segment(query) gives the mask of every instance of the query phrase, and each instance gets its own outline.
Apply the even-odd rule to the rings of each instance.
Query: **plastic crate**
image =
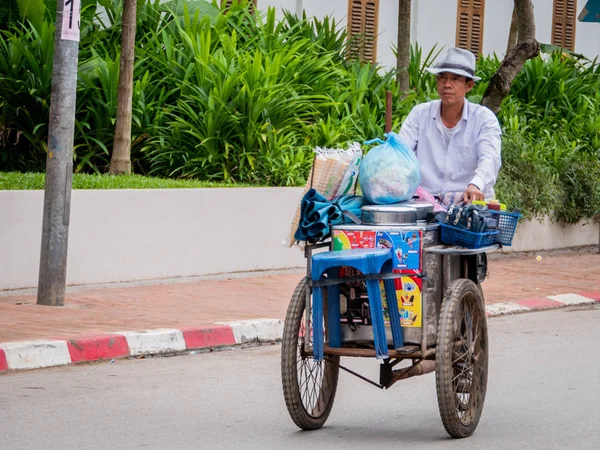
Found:
[[[498,242],[499,230],[481,233],[472,232],[464,229],[440,223],[441,231],[441,241],[446,244],[459,246],[472,249],[475,249],[487,246],[492,245]]]
[[[515,233],[518,221],[522,214],[502,211],[492,210],[488,211],[498,217],[498,228],[500,232],[498,238],[498,242],[505,246],[509,246],[512,244],[512,240]]]

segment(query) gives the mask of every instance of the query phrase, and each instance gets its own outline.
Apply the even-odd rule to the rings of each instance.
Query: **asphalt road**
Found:
[[[490,319],[489,323],[491,353],[488,393],[482,419],[474,436],[456,441],[447,437],[439,418],[433,374],[400,382],[387,391],[382,391],[342,372],[333,411],[325,427],[313,432],[299,432],[287,415],[280,385],[279,346],[140,360],[129,360],[0,375],[0,449],[223,449],[352,448],[387,449],[391,448],[574,449],[600,449],[600,307],[565,309]],[[374,360],[351,360],[347,365],[377,379],[378,367]]]

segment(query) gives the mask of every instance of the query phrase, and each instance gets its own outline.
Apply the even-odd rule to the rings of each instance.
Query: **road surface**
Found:
[[[311,449],[388,449],[392,448],[443,449],[595,449],[600,448],[600,307],[580,307],[489,319],[490,347],[490,368],[488,393],[482,419],[474,437],[454,441],[445,434],[437,408],[434,373],[400,382],[387,391],[382,391],[343,372],[331,416],[323,429],[311,432],[298,431],[287,415],[280,386],[279,345],[242,350],[236,349],[212,353],[63,367],[0,376],[0,448],[9,450],[30,449],[286,449],[290,448]],[[373,360],[345,360],[348,366],[377,380],[379,365]]]

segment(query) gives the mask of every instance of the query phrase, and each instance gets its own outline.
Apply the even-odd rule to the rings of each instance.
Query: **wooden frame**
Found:
[[[553,5],[551,44],[556,45],[571,51],[575,51],[576,25],[577,0],[554,0]]]
[[[484,22],[485,0],[457,0],[457,18],[455,47],[466,49],[474,53],[477,58],[483,51]]]
[[[359,59],[362,61],[376,62],[377,56],[378,30],[379,8],[379,0],[348,0],[348,26],[347,24],[348,40],[355,39],[355,42],[349,47],[349,57]],[[359,39],[353,38],[358,35],[362,36]]]

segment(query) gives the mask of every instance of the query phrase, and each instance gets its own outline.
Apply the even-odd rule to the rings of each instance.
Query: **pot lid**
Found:
[[[413,200],[405,203],[407,206],[421,210],[433,210],[434,205],[430,203],[422,201],[417,200]]]
[[[405,203],[396,203],[398,204],[380,205],[366,205],[362,207],[362,211],[376,212],[400,213],[405,212],[409,213],[413,212],[416,213],[418,209],[410,205],[410,206]]]

